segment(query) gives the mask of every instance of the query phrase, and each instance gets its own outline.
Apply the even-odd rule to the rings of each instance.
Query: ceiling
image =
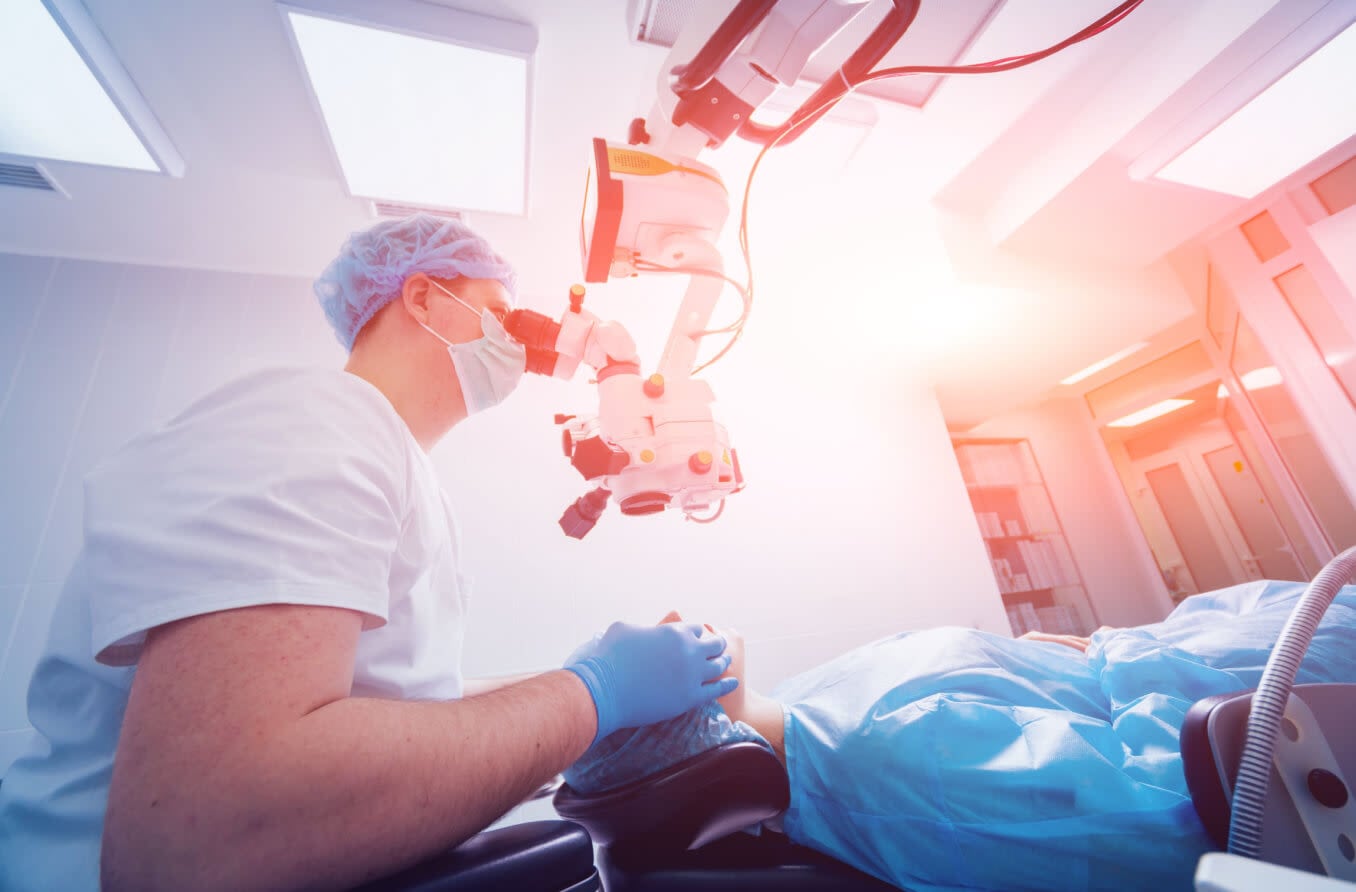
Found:
[[[1149,0],[1111,31],[1031,67],[1005,74],[950,78],[923,91],[922,109],[869,97],[877,121],[846,163],[829,129],[769,158],[754,185],[751,218],[755,270],[781,270],[770,282],[814,281],[801,295],[764,287],[750,324],[776,332],[791,314],[806,311],[814,321],[846,308],[858,343],[880,355],[906,351],[931,374],[948,421],[960,427],[1039,399],[1071,372],[1185,319],[1192,304],[1161,261],[1167,251],[1248,208],[1243,200],[1169,184],[1131,180],[1128,164],[1324,3],[1313,0]],[[83,0],[186,162],[183,178],[58,163],[45,165],[69,197],[0,187],[0,251],[313,278],[347,233],[372,223],[367,202],[347,195],[273,0]],[[517,262],[526,303],[552,310],[579,273],[577,218],[592,136],[623,140],[628,120],[648,112],[666,50],[628,39],[626,0],[447,0],[443,5],[533,24],[540,35],[534,76],[527,217],[473,215],[471,222]],[[1002,3],[925,1],[919,29],[930,21],[950,35],[974,33],[965,58],[978,61],[1038,49],[1068,36],[1114,5],[1112,0],[1008,0]],[[725,153],[732,171],[749,155],[733,145]],[[832,349],[854,349],[837,328]],[[862,325],[876,314],[889,325]]]

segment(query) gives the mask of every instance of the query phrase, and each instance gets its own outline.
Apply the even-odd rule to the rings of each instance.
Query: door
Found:
[[[1180,556],[1180,562],[1172,565],[1177,583],[1190,592],[1201,592],[1227,587],[1242,581],[1245,570],[1241,564],[1230,560],[1227,538],[1213,524],[1197,481],[1192,479],[1188,461],[1175,455],[1162,455],[1153,460],[1136,462],[1137,470],[1143,476],[1142,497],[1151,498]],[[1186,570],[1187,580],[1182,580],[1180,570]]]
[[[1222,498],[1249,552],[1241,557],[1250,570],[1265,579],[1301,581],[1307,578],[1300,567],[1295,554],[1269,505],[1261,486],[1237,445],[1232,444],[1205,453],[1203,459]]]
[[[1189,579],[1179,580],[1187,591],[1207,591],[1258,579],[1306,580],[1287,538],[1260,485],[1226,427],[1216,420],[1180,431],[1173,439],[1173,446],[1135,460],[1133,466],[1140,479],[1139,492],[1154,503],[1145,514],[1159,517],[1180,558],[1178,569],[1184,570]]]

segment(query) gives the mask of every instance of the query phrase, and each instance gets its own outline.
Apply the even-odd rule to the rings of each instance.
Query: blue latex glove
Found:
[[[694,623],[671,623],[655,626],[640,626],[616,622],[603,633],[580,647],[566,660],[564,668],[573,672],[584,682],[594,700],[598,721],[596,741],[621,728],[642,726],[674,717],[732,692],[738,685],[737,678],[718,679],[730,665],[730,656],[724,654],[726,640],[717,634],[702,638],[702,626]]]

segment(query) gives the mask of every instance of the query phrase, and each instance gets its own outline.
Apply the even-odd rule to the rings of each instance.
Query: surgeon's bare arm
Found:
[[[102,873],[103,889],[345,889],[457,844],[483,828],[581,755],[596,733],[596,712],[586,686],[570,671],[553,671],[477,697],[455,702],[402,702],[349,697],[361,616],[350,611],[323,607],[261,606],[210,614],[164,626],[151,633],[135,675],[114,768],[104,832]]]

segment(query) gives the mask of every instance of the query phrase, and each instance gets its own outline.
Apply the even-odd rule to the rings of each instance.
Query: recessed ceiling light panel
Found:
[[[124,67],[78,0],[0,0],[0,154],[37,159],[46,159],[182,175],[183,162]]]
[[[1356,74],[1356,4],[1333,1],[1228,84],[1129,169],[1133,178],[1151,177],[1251,199],[1309,163],[1356,135],[1356,102],[1352,100]]]
[[[322,13],[290,4],[280,4],[348,189],[353,196],[430,206],[514,214],[526,213],[531,72],[537,36],[533,26],[475,15],[430,4],[389,0],[364,7],[365,19],[336,15],[330,3]]]

